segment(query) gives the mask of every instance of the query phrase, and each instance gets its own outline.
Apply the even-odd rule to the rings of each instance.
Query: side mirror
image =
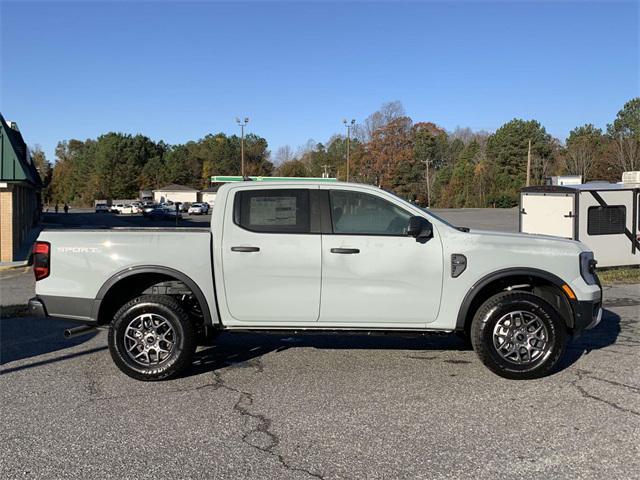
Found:
[[[433,229],[432,225],[428,220],[423,217],[419,216],[414,216],[409,219],[409,223],[407,231],[408,235],[415,238],[419,241],[421,240],[425,241],[432,237],[433,233]]]

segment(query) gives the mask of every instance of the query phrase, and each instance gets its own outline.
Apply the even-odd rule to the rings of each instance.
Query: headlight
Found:
[[[580,253],[580,271],[582,277],[588,285],[596,285],[598,281],[596,274],[596,266],[597,262],[594,258],[593,252],[589,251]]]

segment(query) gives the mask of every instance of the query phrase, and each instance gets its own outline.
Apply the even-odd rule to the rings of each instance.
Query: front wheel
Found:
[[[127,375],[138,380],[150,381],[167,379],[177,375],[190,365],[196,348],[196,330],[188,315],[176,300],[169,296],[161,295],[143,295],[132,300],[123,306],[116,314],[109,331],[108,342],[112,358],[119,369]]]
[[[471,341],[474,349],[482,362],[495,373],[508,379],[531,379],[546,376],[556,369],[564,352],[567,341],[567,334],[565,322],[553,307],[540,297],[524,292],[502,292],[488,299],[477,311],[471,324]]]

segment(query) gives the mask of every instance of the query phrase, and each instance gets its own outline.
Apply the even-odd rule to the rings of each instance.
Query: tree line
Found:
[[[325,144],[311,140],[294,152],[290,146],[279,147],[273,159],[266,139],[252,133],[245,136],[245,171],[248,175],[319,176],[325,175],[345,180],[347,175],[346,156],[349,147],[349,180],[377,185],[421,205],[437,207],[510,207],[517,204],[519,192],[526,182],[527,155],[531,154],[531,184],[542,184],[547,176],[566,174],[581,174],[584,181],[600,180],[619,181],[623,171],[640,170],[640,98],[634,98],[625,104],[604,131],[590,124],[575,127],[564,141],[553,138],[537,120],[512,119],[492,133],[461,128],[449,132],[432,122],[423,121],[415,122],[407,116],[401,102],[389,102],[354,127],[349,139],[344,135],[333,135]],[[240,137],[220,133],[178,145],[156,142],[145,136],[110,132],[95,139],[60,141],[56,149],[56,162],[51,169],[40,149],[35,149],[34,158],[45,180],[45,201],[91,204],[97,198],[135,198],[139,190],[159,188],[171,182],[205,189],[211,175],[238,175],[240,170]]]

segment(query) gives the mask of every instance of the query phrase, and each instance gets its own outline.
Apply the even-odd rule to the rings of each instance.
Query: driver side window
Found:
[[[351,191],[331,190],[330,195],[331,214],[334,234],[375,235],[390,235],[401,236],[406,235],[408,225],[411,214],[390,202],[373,195]]]

